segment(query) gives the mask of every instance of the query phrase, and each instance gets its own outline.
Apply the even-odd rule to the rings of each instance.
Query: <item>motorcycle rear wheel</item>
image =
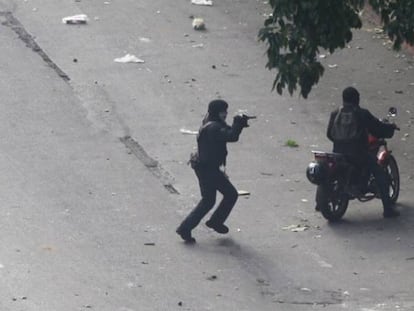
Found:
[[[340,220],[344,215],[348,207],[349,202],[349,198],[347,194],[340,190],[337,182],[329,185],[319,185],[317,193],[317,203],[320,210],[324,218],[331,222],[335,222]]]
[[[387,166],[384,168],[389,178],[389,191],[390,199],[394,205],[397,201],[399,196],[400,188],[400,178],[398,165],[394,157],[391,155],[388,160]]]

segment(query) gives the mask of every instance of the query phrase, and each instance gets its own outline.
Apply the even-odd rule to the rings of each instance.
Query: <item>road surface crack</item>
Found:
[[[2,25],[11,29],[18,35],[19,39],[25,43],[27,47],[31,49],[42,58],[45,63],[57,73],[59,77],[61,77],[65,82],[70,80],[69,76],[54,63],[50,58],[40,47],[36,42],[32,36],[28,33],[24,27],[19,21],[12,13],[8,11],[4,12],[5,11],[0,11],[0,20]]]
[[[129,136],[124,137],[120,138],[121,142],[136,156],[155,177],[160,180],[166,190],[172,194],[179,194],[178,190],[173,186],[171,180],[172,178],[168,172],[163,169],[159,162],[154,159],[148,155],[143,147],[139,143]]]

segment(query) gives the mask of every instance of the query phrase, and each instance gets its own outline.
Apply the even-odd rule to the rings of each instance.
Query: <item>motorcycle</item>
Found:
[[[308,165],[307,174],[309,181],[319,186],[316,196],[317,206],[324,218],[330,221],[337,221],[341,219],[347,210],[350,201],[355,199],[361,202],[367,202],[380,197],[380,193],[373,174],[366,169],[359,168],[352,164],[347,157],[342,154],[318,151],[311,151],[314,155],[314,160]],[[370,134],[368,137],[369,150],[376,156],[377,162],[386,174],[388,180],[390,200],[394,204],[397,202],[400,189],[400,178],[398,164],[390,149],[388,148],[386,139],[382,138],[378,138]],[[397,113],[396,107],[389,108],[388,117],[395,117]],[[381,121],[387,123],[390,121],[386,118]]]

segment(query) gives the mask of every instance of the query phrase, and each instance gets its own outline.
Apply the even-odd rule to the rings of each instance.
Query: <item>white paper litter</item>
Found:
[[[282,230],[290,230],[292,232],[302,232],[309,229],[309,226],[305,225],[298,224],[300,225],[290,225],[282,228]]]
[[[80,14],[78,15],[70,16],[62,18],[62,23],[67,24],[86,24],[88,21],[89,20],[86,14]]]
[[[181,128],[180,131],[182,134],[193,135],[197,135],[198,133],[198,131],[189,130],[184,128]]]
[[[238,194],[239,196],[243,196],[250,195],[250,192],[248,191],[242,190],[238,190]]]
[[[191,0],[191,3],[196,5],[200,5],[211,6],[213,5],[213,1],[211,0]]]
[[[144,63],[145,61],[141,59],[140,59],[134,55],[130,54],[126,54],[125,56],[118,58],[116,58],[115,57],[114,62],[123,63]]]
[[[150,43],[151,41],[151,39],[145,37],[141,37],[138,39],[142,42],[146,43]]]
[[[205,30],[206,28],[204,21],[202,18],[194,18],[192,23],[192,27],[196,30]]]

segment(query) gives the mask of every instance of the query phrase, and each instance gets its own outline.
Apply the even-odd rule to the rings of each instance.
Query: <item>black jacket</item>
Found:
[[[382,122],[374,116],[366,109],[358,107],[357,112],[358,121],[362,134],[359,139],[354,142],[350,143],[343,143],[335,142],[331,135],[331,131],[335,118],[339,111],[339,109],[332,112],[330,118],[327,130],[327,136],[334,144],[333,148],[333,152],[341,153],[349,155],[358,156],[362,156],[368,152],[368,133],[376,137],[381,138],[390,138],[393,136],[395,128],[393,124],[388,124]],[[343,110],[344,109],[352,109],[344,106]]]
[[[217,168],[226,164],[227,148],[226,146],[227,142],[237,142],[243,127],[237,122],[233,122],[231,127],[224,122],[217,120],[211,121],[207,120],[200,129],[197,137],[199,162],[201,167]]]

